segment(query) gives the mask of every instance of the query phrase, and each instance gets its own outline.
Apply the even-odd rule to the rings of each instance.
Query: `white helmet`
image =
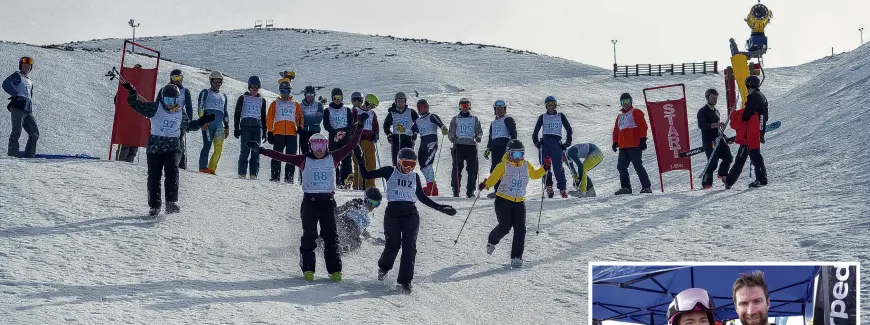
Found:
[[[310,142],[313,140],[321,140],[326,141],[328,140],[324,135],[319,133],[315,133],[310,137],[309,142]]]
[[[223,79],[223,75],[218,71],[212,71],[209,76],[209,80],[216,79],[224,80]]]

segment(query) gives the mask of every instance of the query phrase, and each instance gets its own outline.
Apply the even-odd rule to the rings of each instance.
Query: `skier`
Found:
[[[642,185],[641,193],[651,193],[651,183],[647,173],[642,164],[642,152],[647,149],[647,130],[648,128],[644,113],[640,110],[633,107],[631,94],[623,93],[620,97],[621,109],[621,113],[617,116],[613,130],[612,141],[612,150],[615,152],[619,151],[617,167],[620,177],[621,188],[614,195],[632,194],[632,190],[628,172],[628,166],[630,162],[633,165]]]
[[[418,134],[416,122],[419,117],[418,113],[407,106],[407,98],[404,92],[399,92],[395,94],[393,106],[389,109],[384,122],[383,129],[388,141],[391,145],[391,149],[393,166],[396,166],[397,161],[396,159],[398,151],[403,148],[413,148]]]
[[[221,123],[210,123],[208,127],[202,130],[203,142],[203,147],[201,150],[199,160],[199,171],[204,173],[215,174],[219,160],[221,156],[223,143],[229,134],[229,117],[227,109],[228,99],[226,94],[219,92],[223,82],[223,77],[221,73],[217,71],[212,71],[209,76],[210,84],[210,89],[204,89],[199,93],[197,110],[200,117],[207,113],[211,113],[215,115],[217,120],[223,120],[223,130],[220,129]],[[209,160],[209,155],[212,144],[214,147],[214,153]]]
[[[266,118],[267,134],[267,141],[274,145],[273,150],[291,155],[297,154],[297,130],[304,122],[304,118],[300,104],[294,100],[291,94],[292,90],[292,85],[289,78],[284,78],[279,81],[279,87],[280,97],[271,103],[268,109]],[[272,160],[270,165],[271,169],[270,181],[279,182],[281,178],[281,165],[280,161]],[[295,174],[295,166],[291,164],[286,164],[284,172],[284,181],[287,183],[293,183]]]
[[[718,178],[721,179],[727,176],[729,167],[733,159],[730,149],[723,138],[717,145],[715,145],[720,133],[726,124],[721,121],[719,112],[715,107],[718,101],[718,90],[710,88],[705,93],[707,104],[700,108],[697,114],[698,127],[701,131],[702,141],[702,145],[710,165],[702,179],[702,185],[704,189],[712,189],[714,166],[716,166],[717,160],[721,160],[718,171]],[[712,157],[714,150],[714,145],[722,147],[716,150],[716,154]]]
[[[488,140],[484,154],[484,159],[491,159],[490,174],[501,161],[506,151],[506,146],[509,141],[513,139],[517,139],[517,134],[515,120],[511,117],[506,115],[506,103],[502,100],[496,100],[493,107],[496,118],[490,125]],[[486,196],[491,199],[496,198],[496,192],[492,192]],[[493,188],[498,188],[499,184],[497,182]]]
[[[715,325],[715,317],[714,313],[715,307],[711,298],[706,290],[699,288],[690,288],[682,291],[674,297],[673,301],[669,304],[666,316],[667,316],[668,325],[699,325],[704,324]],[[766,317],[764,319],[766,324]]]
[[[336,150],[346,144],[349,139],[346,136],[349,126],[355,124],[354,117],[350,109],[344,106],[343,101],[343,94],[341,88],[334,88],[331,92],[331,97],[332,101],[324,113],[324,121],[323,125],[327,132],[330,141],[329,150]],[[339,161],[338,167],[336,181],[339,188],[346,189],[345,181],[352,171],[352,158],[350,155]]]
[[[552,175],[555,174],[558,189],[562,198],[567,198],[567,188],[565,172],[560,159],[563,155],[565,149],[571,146],[572,140],[572,129],[565,115],[557,111],[557,99],[553,96],[548,96],[545,100],[546,113],[539,116],[533,132],[533,138],[534,144],[539,150],[542,164],[544,157],[549,157],[558,161],[552,167],[554,171],[546,176],[546,191],[549,198],[554,196]],[[565,133],[565,141],[562,140],[562,136],[563,128]],[[539,131],[542,131],[543,136],[539,139]]]
[[[215,115],[209,112],[196,120],[190,120],[182,108],[179,88],[173,84],[167,85],[161,89],[159,96],[162,100],[158,102],[143,102],[138,99],[136,89],[129,83],[121,84],[129,93],[127,101],[132,109],[151,120],[151,130],[146,151],[148,170],[148,203],[150,208],[149,215],[153,217],[159,213],[162,203],[160,193],[161,179],[165,171],[165,189],[166,213],[176,213],[180,211],[178,204],[179,172],[179,162],[182,150],[181,145],[180,134],[197,130],[215,119]]]
[[[365,190],[364,194],[364,198],[356,198],[351,200],[336,208],[335,213],[339,247],[339,253],[343,254],[354,251],[360,247],[363,239],[371,238],[366,228],[370,225],[370,218],[368,214],[380,205],[382,199],[382,195],[379,189],[374,186]]]
[[[448,139],[454,144],[450,154],[453,158],[451,177],[451,185],[454,197],[459,197],[460,187],[461,170],[465,164],[467,179],[466,196],[471,199],[474,195],[479,170],[479,166],[477,144],[481,142],[483,132],[479,119],[470,113],[471,105],[470,101],[466,98],[462,98],[459,102],[460,113],[452,118],[448,133]]]
[[[522,257],[524,249],[526,229],[526,215],[525,200],[526,188],[530,179],[542,179],[550,167],[551,159],[545,159],[543,166],[537,169],[524,159],[525,148],[521,141],[512,138],[506,145],[507,154],[502,155],[503,158],[484,183],[480,185],[481,190],[490,188],[500,184],[496,188],[497,196],[494,203],[494,207],[498,224],[489,234],[487,245],[487,254],[491,255],[495,247],[510,230],[514,231],[510,255],[512,267],[519,268],[523,263]]]
[[[579,190],[579,197],[595,197],[596,193],[591,179],[588,175],[589,171],[597,166],[603,159],[603,155],[597,146],[591,143],[579,143],[568,148],[566,156],[570,160],[569,164],[573,164],[573,166],[578,166],[576,170],[579,174],[575,180],[573,185]]]
[[[301,154],[307,154],[309,151],[308,141],[312,135],[320,133],[321,129],[321,124],[323,120],[324,108],[322,104],[316,101],[315,102],[316,91],[314,86],[309,85],[304,88],[304,97],[301,103],[302,112],[303,112],[304,127],[298,132],[299,136],[299,143],[298,147]]]
[[[260,79],[256,76],[251,76],[248,81],[248,92],[239,97],[235,106],[234,119],[234,136],[238,139],[241,137],[242,144],[252,141],[260,142],[267,139],[266,126],[266,99],[262,98],[259,92],[261,85]],[[238,163],[238,174],[240,179],[245,179],[249,171],[250,179],[255,180],[257,179],[259,168],[259,155],[252,155],[250,150],[246,145],[241,145]]]
[[[182,71],[178,69],[175,69],[170,72],[170,82],[168,83],[178,87],[180,93],[179,102],[181,108],[189,118],[192,118],[193,114],[192,96],[189,90],[183,86],[183,79],[184,77]],[[186,169],[187,165],[187,155],[185,132],[181,132],[181,147],[182,151],[179,166],[180,169]],[[161,94],[158,94],[157,101],[158,102],[162,101]]]
[[[438,191],[435,179],[435,171],[433,167],[434,162],[438,148],[438,137],[437,133],[440,128],[442,135],[448,135],[448,129],[437,115],[430,113],[428,100],[424,99],[420,99],[417,103],[417,110],[420,118],[416,121],[421,141],[418,150],[418,156],[420,163],[420,167],[427,184],[423,187],[424,193],[428,196],[438,196]]]
[[[744,109],[734,110],[731,114],[730,126],[736,130],[735,143],[740,145],[734,163],[725,180],[725,189],[730,189],[739,177],[748,157],[754,166],[757,179],[749,184],[750,189],[768,185],[768,180],[764,160],[760,151],[760,146],[764,141],[764,132],[768,119],[768,102],[765,96],[760,91],[760,80],[757,76],[751,75],[744,80],[749,93]]]
[[[247,142],[247,146],[256,153],[287,163],[300,167],[303,194],[300,214],[302,221],[303,233],[300,246],[300,266],[305,280],[313,282],[316,263],[315,249],[317,245],[317,227],[320,223],[320,236],[325,242],[324,251],[326,266],[330,279],[335,282],[341,282],[342,261],[338,251],[338,243],[335,216],[336,203],[334,197],[336,186],[336,178],[335,169],[340,161],[353,152],[360,140],[362,127],[367,116],[359,119],[351,140],[343,147],[334,151],[328,151],[329,140],[321,134],[314,134],[309,140],[309,153],[297,155],[289,155],[260,147],[258,141],[252,140]]]
[[[39,136],[39,129],[33,114],[33,84],[28,74],[32,71],[34,60],[29,57],[23,57],[19,59],[18,70],[10,75],[3,81],[2,86],[3,90],[10,96],[7,108],[11,113],[12,129],[8,143],[7,155],[14,157],[22,156],[19,150],[19,141],[22,129],[28,134],[28,138],[23,157],[26,158],[35,158],[36,146]]]
[[[367,179],[382,178],[387,179],[386,192],[388,204],[385,210],[384,221],[385,246],[378,263],[378,280],[382,282],[393,266],[400,248],[402,253],[397,281],[402,292],[407,294],[411,292],[416,254],[416,242],[418,235],[420,219],[416,206],[418,200],[427,206],[440,212],[452,216],[456,214],[456,210],[448,205],[439,205],[426,196],[421,185],[419,174],[413,171],[417,163],[417,154],[410,148],[402,148],[397,154],[398,167],[386,166],[374,171],[369,171],[361,166],[363,176]]]
[[[353,111],[354,116],[369,115],[363,128],[363,132],[359,147],[361,150],[365,161],[359,161],[354,154],[353,161],[354,172],[353,172],[352,185],[354,189],[359,190],[370,188],[375,186],[375,180],[365,180],[362,176],[359,170],[359,164],[363,163],[367,164],[366,168],[370,170],[374,170],[377,164],[375,146],[379,138],[379,126],[376,112],[374,110],[377,106],[379,102],[377,96],[369,93],[364,99],[361,93],[353,92],[351,100],[354,106]]]

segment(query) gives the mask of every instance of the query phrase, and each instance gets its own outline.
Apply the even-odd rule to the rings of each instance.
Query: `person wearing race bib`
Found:
[[[394,102],[385,119],[383,129],[388,141],[391,145],[392,162],[395,167],[397,162],[396,157],[399,150],[403,148],[413,148],[419,132],[416,123],[419,117],[418,112],[412,109],[407,106],[407,96],[402,92],[397,92],[394,98]]]
[[[420,219],[416,204],[418,200],[425,205],[442,213],[452,216],[456,214],[456,210],[448,205],[440,205],[436,203],[424,193],[419,175],[414,170],[417,163],[417,156],[412,148],[403,148],[397,154],[398,167],[386,166],[373,171],[369,171],[363,167],[362,174],[367,179],[384,178],[386,182],[386,194],[388,203],[384,215],[384,232],[386,244],[378,262],[378,280],[383,281],[388,273],[393,267],[400,248],[402,252],[397,281],[402,292],[407,294],[411,293],[411,284],[414,273],[414,267],[417,250],[416,245],[419,229]]]
[[[360,173],[359,166],[360,163],[365,163],[367,169],[374,170],[377,165],[377,158],[375,146],[379,138],[379,128],[377,115],[374,109],[379,105],[379,100],[375,94],[369,94],[364,98],[360,92],[354,92],[351,99],[353,106],[353,114],[357,117],[361,115],[369,115],[363,127],[362,137],[359,147],[364,158],[362,162],[354,155],[353,160],[353,172],[352,185],[354,190],[361,190],[371,188],[375,186],[375,180],[365,180]]]
[[[39,129],[33,114],[33,84],[28,75],[33,68],[34,60],[29,57],[23,57],[19,59],[18,70],[5,79],[2,84],[2,88],[9,96],[10,101],[6,108],[11,112],[12,129],[8,143],[8,147],[7,152],[8,156],[17,157],[21,156],[19,149],[19,141],[22,129],[28,134],[28,138],[23,157],[26,158],[35,158],[37,141],[39,137]]]
[[[301,105],[304,118],[304,123],[302,128],[298,133],[298,147],[301,154],[307,154],[310,149],[308,144],[311,136],[315,134],[320,133],[323,120],[324,108],[322,104],[315,99],[316,94],[316,90],[314,86],[309,85],[304,88],[304,96]]]
[[[305,280],[313,282],[316,263],[315,249],[317,245],[318,231],[318,223],[320,227],[319,237],[324,241],[324,257],[327,271],[331,280],[335,282],[340,282],[342,277],[342,263],[339,251],[335,215],[336,203],[334,197],[336,186],[336,168],[339,162],[352,153],[357,146],[361,138],[362,128],[366,117],[361,117],[349,142],[343,147],[334,151],[328,151],[328,139],[321,134],[314,134],[309,140],[309,153],[297,155],[289,155],[260,147],[258,141],[252,140],[247,142],[247,146],[256,153],[283,162],[295,165],[300,167],[303,196],[300,211],[303,231],[300,247],[300,266]]]
[[[136,90],[129,82],[121,85],[129,92],[127,101],[132,109],[150,120],[151,129],[146,151],[148,179],[147,183],[148,195],[149,215],[153,217],[159,213],[162,204],[161,195],[161,180],[165,172],[164,185],[165,189],[166,213],[176,213],[180,211],[178,204],[179,174],[179,162],[182,150],[180,137],[183,132],[189,132],[197,130],[211,122],[215,119],[215,115],[209,112],[196,120],[190,120],[185,111],[181,109],[179,88],[172,84],[166,86],[161,89],[159,94],[160,102],[143,102],[138,99]]]
[[[329,150],[336,150],[344,146],[348,141],[347,132],[350,126],[355,124],[354,120],[355,116],[350,109],[344,106],[343,101],[343,91],[339,88],[334,88],[331,93],[331,101],[328,107],[324,112],[324,121],[323,125],[327,132],[330,141]],[[338,166],[336,182],[339,188],[346,188],[345,181],[352,172],[352,157],[349,155],[339,162]]]
[[[418,155],[420,163],[420,167],[426,181],[426,185],[423,188],[427,196],[438,196],[438,189],[435,180],[435,171],[433,167],[434,162],[438,148],[438,131],[440,130],[443,135],[447,135],[449,130],[442,122],[440,118],[435,114],[430,113],[429,104],[424,98],[417,101],[417,109],[419,114],[419,118],[416,123],[420,136],[421,142],[418,151]]]
[[[210,88],[201,91],[198,97],[198,113],[200,117],[207,113],[215,114],[217,120],[223,120],[223,126],[221,131],[221,123],[212,123],[206,128],[202,129],[203,143],[203,147],[200,153],[199,162],[199,171],[204,173],[215,174],[219,160],[221,156],[223,143],[229,134],[229,117],[227,109],[228,101],[226,94],[219,92],[223,82],[223,77],[221,73],[217,71],[212,71],[209,77],[210,83]],[[212,144],[214,147],[214,153],[209,160],[209,155]]]
[[[517,133],[515,121],[512,117],[506,115],[506,103],[502,100],[496,100],[493,106],[495,119],[490,123],[488,140],[484,154],[484,159],[491,159],[490,174],[495,168],[501,162],[506,151],[506,146],[509,141],[517,138]],[[498,195],[495,191],[487,195],[487,198],[494,199]],[[493,188],[498,188],[499,184],[497,182]]]
[[[647,134],[648,128],[644,113],[640,110],[633,107],[631,94],[623,93],[620,98],[621,108],[620,113],[617,117],[614,127],[612,137],[613,141],[612,148],[614,152],[619,151],[617,167],[620,178],[621,187],[614,195],[632,194],[632,190],[628,170],[629,162],[633,165],[642,186],[640,193],[651,193],[651,183],[647,173],[643,165],[642,156],[643,151],[647,149]]]
[[[175,69],[170,72],[170,79],[169,83],[178,87],[180,94],[179,101],[181,108],[189,118],[192,118],[193,112],[192,97],[189,90],[182,85],[184,76],[182,71],[178,69]],[[187,159],[186,140],[185,133],[181,133],[181,145],[182,151],[179,163],[179,168],[186,169],[187,165]],[[158,102],[162,101],[161,94],[158,94],[157,101]]]
[[[525,202],[526,188],[530,179],[542,179],[550,165],[546,163],[536,170],[529,162],[524,159],[524,146],[520,140],[512,139],[506,145],[507,153],[502,156],[502,160],[496,167],[484,183],[480,185],[481,190],[496,187],[496,197],[494,207],[498,224],[489,234],[487,245],[487,254],[491,255],[495,247],[510,230],[514,231],[510,255],[512,267],[522,267],[526,228],[526,213]]]
[[[251,76],[248,81],[248,91],[238,98],[235,108],[234,118],[235,124],[234,135],[237,139],[241,138],[242,144],[252,141],[260,142],[267,139],[266,110],[266,99],[262,98],[259,92],[261,85],[259,77],[255,76]],[[252,154],[250,149],[246,145],[241,145],[238,163],[238,177],[245,180],[246,176],[253,180],[257,180],[259,169],[259,155]]]
[[[572,144],[572,128],[565,115],[557,111],[557,102],[555,96],[548,96],[545,100],[546,113],[541,115],[537,121],[533,133],[533,137],[534,145],[539,149],[541,162],[546,156],[557,162],[553,165],[552,172],[546,175],[546,191],[549,198],[554,196],[552,175],[555,174],[558,189],[562,198],[567,198],[567,185],[564,168],[561,162],[564,150]],[[562,135],[563,129],[565,132],[565,138],[563,142]],[[539,131],[542,131],[543,136],[539,139]]]
[[[297,133],[298,127],[304,124],[304,118],[300,104],[294,100],[291,94],[292,89],[292,85],[289,78],[284,78],[279,81],[279,87],[280,97],[271,103],[268,109],[266,118],[267,134],[267,141],[272,144],[275,151],[292,155],[297,154]],[[279,182],[281,174],[281,162],[276,160],[272,160],[270,165],[271,169],[270,181]],[[291,164],[286,164],[284,171],[284,181],[287,183],[293,183],[295,174],[295,166]]]
[[[354,251],[360,247],[363,239],[371,238],[366,228],[371,222],[370,213],[381,204],[382,199],[382,195],[379,189],[375,187],[365,189],[364,198],[356,198],[349,201],[340,206],[335,209],[337,233],[338,234],[339,252],[343,254]]]
[[[481,141],[483,131],[479,119],[470,113],[471,105],[470,101],[466,98],[462,98],[459,103],[460,113],[452,118],[448,133],[448,138],[453,144],[451,151],[451,155],[453,159],[451,178],[451,185],[454,197],[459,197],[460,189],[461,169],[465,166],[467,177],[466,196],[470,198],[474,197],[479,169],[477,146]]]
[[[579,174],[578,179],[574,181],[574,185],[579,191],[579,197],[595,197],[596,193],[592,181],[588,176],[589,171],[597,166],[603,159],[603,155],[597,146],[591,143],[580,143],[569,147],[566,155],[569,160],[568,164],[573,164]]]

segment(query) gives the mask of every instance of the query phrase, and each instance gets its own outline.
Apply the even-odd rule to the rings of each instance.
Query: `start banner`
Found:
[[[643,89],[644,94],[657,157],[662,193],[665,189],[661,174],[676,170],[688,170],[690,174],[690,187],[693,188],[691,157],[680,157],[678,153],[691,149],[690,144],[688,126],[687,106],[685,92],[685,86],[680,84]],[[677,99],[671,99],[663,101],[650,101],[647,93],[651,91],[660,90],[675,87],[682,87],[682,97]]]

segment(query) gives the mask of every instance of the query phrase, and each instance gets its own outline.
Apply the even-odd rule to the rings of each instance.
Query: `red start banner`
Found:
[[[155,98],[160,57],[159,52],[125,39],[122,54],[120,74],[123,79],[131,83],[136,89],[141,98],[149,99]],[[108,159],[112,160],[112,146],[119,145],[146,147],[150,134],[150,120],[133,110],[127,102],[128,92],[118,83],[115,101],[115,112]],[[138,47],[156,54],[156,64],[154,69],[145,69],[138,65],[131,68],[124,67],[129,44],[131,49]]]
[[[693,188],[691,157],[679,157],[679,153],[691,149],[690,144],[688,127],[687,106],[685,92],[685,86],[681,84],[644,89],[644,94],[657,157],[662,193],[664,189],[664,184],[662,180],[662,174],[673,170],[688,170],[690,174],[690,187]],[[682,98],[670,100],[653,102],[648,100],[647,92],[674,87],[682,87]]]

